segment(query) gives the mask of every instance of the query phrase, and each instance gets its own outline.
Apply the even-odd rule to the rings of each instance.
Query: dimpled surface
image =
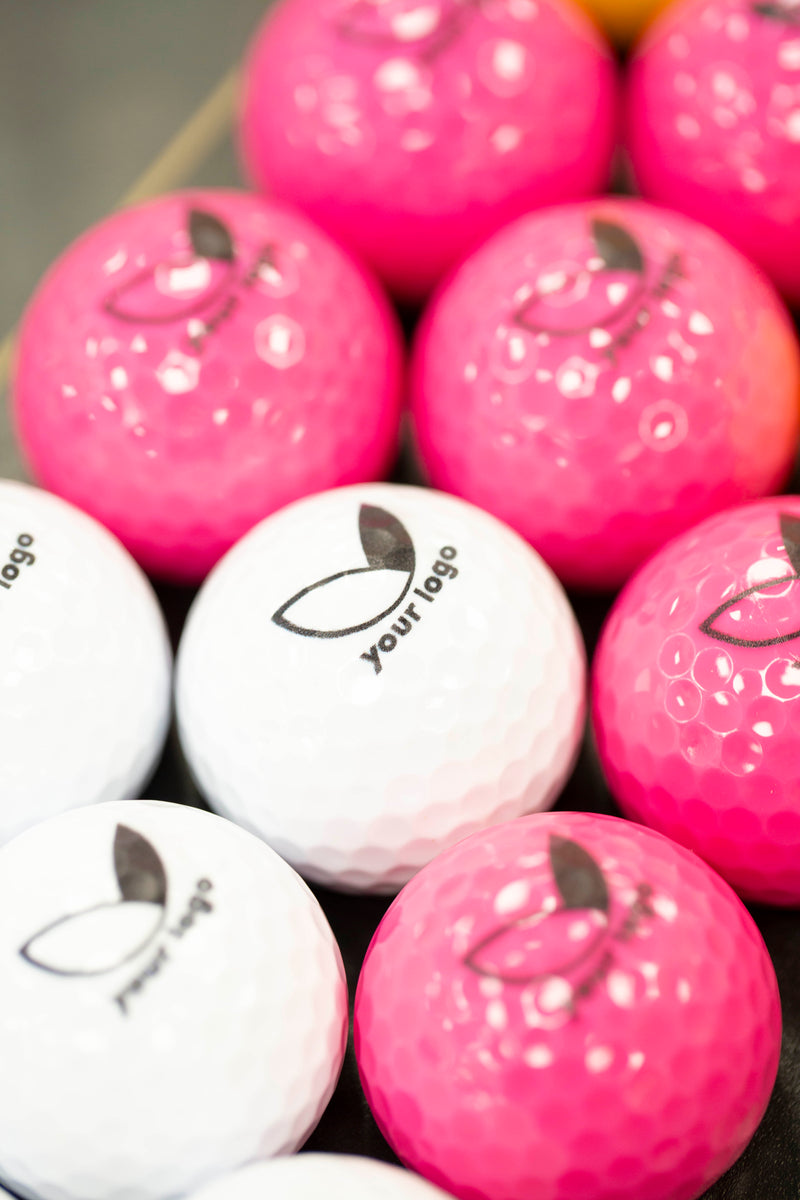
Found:
[[[260,841],[210,813],[168,803],[133,801],[75,811],[32,829],[0,851],[0,901],[4,915],[0,945],[3,985],[0,1034],[5,1086],[0,1097],[0,1178],[21,1195],[39,1200],[135,1200],[179,1196],[255,1158],[291,1152],[305,1140],[328,1101],[339,1073],[347,1032],[346,985],[339,951],[318,903],[295,873]]]
[[[230,545],[268,512],[312,491],[380,476],[391,462],[397,434],[400,358],[399,337],[385,300],[352,260],[300,214],[242,192],[196,191],[168,196],[113,215],[77,241],[43,279],[22,324],[13,387],[14,414],[22,447],[39,482],[95,515],[117,534],[149,572],[183,580],[199,580]]]
[[[72,807],[135,796],[155,765],[163,745],[170,717],[172,656],[162,615],[147,580],[119,543],[95,521],[55,496],[18,482],[0,481],[0,806],[0,843],[36,822]]]
[[[653,28],[631,66],[626,103],[628,147],[636,180],[644,195],[692,215],[716,229],[762,266],[793,303],[800,303],[800,26],[795,5],[786,0],[687,0],[669,7]]]
[[[191,1200],[269,1200],[319,1200],[323,1195],[329,1200],[447,1200],[445,1194],[420,1177],[398,1167],[372,1159],[340,1154],[310,1153],[292,1157],[285,1157],[247,1166],[230,1176],[219,1179],[192,1196]]]
[[[783,306],[768,283],[716,235],[685,218],[636,201],[602,199],[527,216],[496,235],[457,271],[434,302],[417,338],[412,375],[412,402],[420,452],[432,482],[498,515],[528,539],[566,583],[590,587],[618,587],[649,553],[708,513],[778,488],[790,471],[798,439],[800,368],[795,338]]]
[[[797,656],[800,621],[800,587],[782,529],[781,513],[795,563],[793,519],[800,520],[800,498],[781,497],[719,514],[671,543],[635,576],[617,602],[603,632],[594,667],[594,726],[599,754],[613,793],[626,813],[694,849],[746,897],[770,903],[800,905],[800,786],[797,775],[800,668]]]
[[[361,1078],[372,1110],[391,1145],[406,1163],[466,1200],[694,1200],[740,1155],[763,1114],[776,1076],[781,1034],[780,1002],[773,966],[753,920],[726,884],[695,856],[649,830],[607,816],[547,812],[476,834],[431,862],[399,895],[376,932],[364,963],[355,999],[355,1044]]]
[[[176,668],[176,705],[181,744],[193,773],[212,807],[262,836],[303,874],[334,887],[393,892],[438,851],[479,827],[553,803],[571,768],[584,725],[584,650],[574,616],[558,583],[536,554],[496,519],[456,499],[427,490],[389,485],[364,485],[309,498],[265,520],[234,548],[203,587],[186,621]]]
[[[245,74],[240,137],[247,169],[257,184],[300,205],[366,259],[396,292],[416,299],[425,294],[452,263],[488,234],[527,209],[602,191],[608,179],[616,125],[616,80],[611,55],[579,9],[554,0],[286,0],[269,13],[254,43]]]

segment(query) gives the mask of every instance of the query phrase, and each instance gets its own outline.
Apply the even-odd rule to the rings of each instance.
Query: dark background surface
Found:
[[[235,85],[230,74],[267,5],[260,0],[0,0],[0,477],[26,478],[7,421],[5,401],[11,332],[45,267],[78,233],[123,202],[188,184],[241,186],[231,131]],[[744,1157],[705,1195],[710,1200],[800,1200],[800,912],[752,907],[775,964],[784,1008],[783,1052],[777,1084],[766,1117]],[[366,1107],[350,1046],[337,1092],[306,1148],[364,1154],[394,1160]],[[382,898],[343,896],[318,887],[316,891],[342,948],[352,998],[364,951],[389,902]],[[557,808],[617,813],[587,744]],[[148,795],[160,799],[201,804],[184,769],[173,733]],[[588,647],[591,653],[609,604],[608,599],[572,596]],[[175,643],[194,592],[187,589],[157,586]],[[394,477],[406,480],[413,476],[408,461],[401,459]],[[413,314],[404,314],[407,332],[413,328]],[[800,476],[796,472],[792,490],[800,490]]]

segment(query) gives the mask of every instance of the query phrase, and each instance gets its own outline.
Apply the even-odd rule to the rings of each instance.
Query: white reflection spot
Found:
[[[599,371],[598,367],[577,356],[573,356],[565,361],[559,369],[556,375],[556,384],[560,392],[566,397],[585,397],[590,395],[594,392],[595,384]]]
[[[305,335],[301,326],[291,318],[284,314],[276,314],[259,323],[255,330],[254,338],[256,353],[267,364],[281,370],[289,369],[301,360],[305,352]]]
[[[660,894],[658,894],[651,898],[651,905],[658,916],[662,919],[668,922],[672,922],[678,917],[678,908],[676,902],[670,897]]]
[[[560,977],[553,977],[543,984],[539,994],[539,1006],[543,1013],[548,1013],[567,1008],[572,1000],[572,988],[566,980]]]
[[[553,1055],[551,1050],[545,1045],[537,1045],[529,1048],[524,1052],[523,1057],[525,1064],[534,1069],[542,1069],[550,1066],[553,1061]]]
[[[229,410],[223,409],[215,410],[212,416],[213,423],[220,426],[226,423],[229,417]]]
[[[207,258],[199,258],[184,265],[159,264],[155,271],[154,280],[157,291],[167,296],[185,298],[199,293],[207,289],[211,280],[211,265]]]
[[[615,382],[612,388],[612,394],[613,398],[616,403],[623,403],[629,396],[631,392],[632,384],[630,377],[620,376]]]
[[[749,588],[765,582],[786,577],[790,579],[794,574],[790,565],[786,560],[768,557],[755,561],[747,570],[746,579]],[[781,589],[777,587],[764,594],[764,601],[786,592],[786,588]]]
[[[767,738],[773,736],[774,730],[770,722],[766,721],[762,721],[754,724],[753,729],[758,736]]]
[[[496,1030],[502,1030],[508,1025],[508,1016],[505,1006],[501,1000],[495,1000],[487,1005],[486,1016],[487,1024],[492,1028]]]
[[[692,140],[696,139],[700,136],[701,130],[699,122],[693,117],[686,113],[678,115],[675,122],[677,131],[680,136],[688,140]]]
[[[591,330],[589,334],[589,344],[595,349],[601,349],[606,347],[612,342],[612,335],[605,329],[596,328]]]
[[[374,83],[379,90],[389,93],[401,91],[418,86],[420,79],[419,69],[412,61],[402,58],[394,58],[386,61],[379,66],[374,75]]]
[[[103,265],[104,272],[108,275],[116,273],[124,266],[127,261],[127,253],[124,248],[120,248],[117,252],[110,257]]]
[[[616,307],[623,303],[627,298],[630,290],[628,285],[620,281],[609,284],[606,290],[607,296],[611,304]]]
[[[391,20],[391,29],[394,36],[398,41],[410,42],[419,40],[434,32],[440,21],[441,13],[437,4],[424,4],[405,12],[401,12],[394,15]]]
[[[148,346],[146,339],[142,335],[138,334],[131,340],[131,349],[136,353],[146,353]]]
[[[787,116],[785,127],[787,138],[792,142],[800,142],[800,110],[795,110]]]
[[[778,61],[780,66],[786,70],[800,70],[800,40],[786,41],[779,47],[778,54]]]
[[[673,376],[674,364],[672,358],[666,355],[659,355],[653,361],[652,366],[653,372],[662,382],[669,382]]]
[[[589,1050],[585,1058],[586,1065],[588,1070],[593,1073],[600,1073],[608,1069],[612,1063],[614,1058],[613,1049],[603,1046],[598,1046]]]
[[[645,1054],[640,1051],[634,1051],[629,1054],[628,1059],[628,1065],[633,1070],[639,1070],[644,1065],[645,1059]]]
[[[714,333],[714,327],[708,316],[696,310],[690,315],[688,325],[690,331],[697,336],[706,336]]]
[[[677,982],[676,993],[679,1000],[683,1003],[687,1003],[690,1001],[692,994],[692,989],[690,984],[686,979],[682,979]]]
[[[106,411],[113,412],[117,411],[117,406],[111,397],[103,396],[101,400],[101,405]]]
[[[525,71],[526,52],[524,47],[520,44],[512,41],[505,40],[497,43],[492,56],[492,67],[497,76],[506,81],[515,81],[521,78]]]
[[[522,139],[522,131],[517,127],[508,125],[504,125],[497,128],[492,134],[490,140],[493,146],[498,153],[507,153],[514,150],[520,143]]]
[[[635,984],[633,978],[624,971],[615,969],[610,972],[607,978],[607,988],[609,997],[613,1003],[619,1007],[628,1008],[632,1006],[635,998]]]
[[[473,363],[469,363],[465,366],[463,374],[465,381],[470,382],[474,382],[477,378],[478,373],[477,364]]]
[[[529,884],[523,880],[516,880],[506,885],[498,892],[493,905],[495,913],[505,914],[520,908],[527,903],[529,895]]]
[[[127,386],[129,381],[127,372],[123,366],[115,366],[110,373],[110,380],[113,387],[118,390],[122,390]]]
[[[197,358],[184,355],[180,351],[174,350],[168,353],[162,362],[156,369],[155,374],[165,392],[172,395],[186,394],[196,388],[199,380],[200,370],[200,363]]]
[[[744,189],[752,193],[759,193],[765,190],[766,186],[766,180],[763,174],[759,171],[751,167],[743,170],[741,174],[741,181]]]

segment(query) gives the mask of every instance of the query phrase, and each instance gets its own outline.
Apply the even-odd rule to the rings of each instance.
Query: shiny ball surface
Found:
[[[340,953],[320,905],[296,874],[262,842],[213,814],[173,803],[130,801],[86,808],[38,825],[0,850],[0,968],[3,980],[0,1043],[6,1085],[0,1096],[0,1177],[21,1196],[35,1200],[160,1200],[185,1194],[255,1158],[294,1152],[314,1128],[336,1085],[347,1038],[347,991]]]
[[[48,272],[30,304],[21,327],[12,388],[13,411],[22,450],[38,482],[96,516],[120,538],[149,573],[185,582],[198,582],[231,544],[266,514],[309,492],[382,476],[396,451],[401,367],[400,337],[384,296],[353,260],[301,214],[247,193],[206,190],[169,195],[110,216],[79,239]]]
[[[476,834],[440,856],[407,884],[387,913],[367,952],[355,998],[355,1050],[367,1099],[385,1136],[404,1162],[464,1200],[694,1200],[737,1159],[761,1120],[776,1077],[781,1037],[780,1003],[774,970],[755,923],[730,888],[697,857],[647,829],[611,817],[562,812],[532,815]]]
[[[714,228],[761,266],[793,305],[800,302],[800,26],[795,5],[788,0],[685,0],[669,7],[646,36],[630,67],[625,105],[627,146],[637,186],[646,197],[687,213]]]
[[[189,1200],[263,1200],[267,1196],[273,1200],[319,1200],[323,1195],[329,1200],[448,1200],[447,1195],[414,1173],[374,1159],[338,1153],[306,1153],[301,1155],[282,1157],[248,1165],[235,1173],[216,1180],[193,1195]]]
[[[796,767],[800,742],[800,497],[782,496],[718,514],[669,544],[632,579],[615,604],[602,634],[593,667],[593,717],[598,753],[612,791],[626,815],[655,828],[698,853],[748,900],[787,905],[800,905],[800,790]]]
[[[298,204],[369,263],[393,291],[406,299],[422,299],[450,266],[496,228],[529,209],[602,191],[608,182],[616,132],[617,82],[611,54],[591,22],[575,5],[554,0],[285,0],[271,9],[253,43],[246,66],[241,105],[240,137],[246,169],[258,187]]]
[[[715,234],[684,217],[638,201],[606,197],[526,216],[498,233],[460,267],[438,293],[418,330],[411,373],[411,399],[420,456],[431,482],[494,513],[530,541],[567,585],[616,589],[652,551],[711,512],[778,489],[791,471],[800,429],[800,358],[789,316],[769,283]]]
[[[393,893],[442,848],[488,824],[553,804],[571,771],[584,729],[585,654],[576,620],[560,585],[536,553],[497,519],[455,498],[424,489],[391,485],[361,485],[308,498],[266,519],[231,550],[199,592],[184,628],[176,663],[176,710],[180,741],[189,767],[211,807],[261,836],[307,878],[344,890]]]

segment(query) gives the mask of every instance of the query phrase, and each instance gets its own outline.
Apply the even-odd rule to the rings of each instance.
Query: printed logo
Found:
[[[609,889],[602,871],[592,856],[574,840],[551,834],[549,841],[549,862],[560,903],[527,913],[497,927],[474,944],[462,961],[474,974],[524,988],[559,977],[571,985],[564,993],[563,1007],[571,1007],[575,999],[588,996],[605,977],[613,965],[613,942],[625,943],[632,938],[644,918],[652,918],[656,914],[651,906],[652,888],[647,882],[638,884],[636,897],[624,918],[614,927],[611,922]]]
[[[792,570],[786,573],[756,584],[736,594],[724,602],[700,624],[700,632],[723,642],[745,648],[757,648],[780,644],[800,637],[800,590],[797,585],[800,575],[800,518],[787,514],[780,514],[780,529],[784,549]],[[775,634],[776,623],[783,616],[789,624],[790,632]],[[768,598],[769,604],[765,605],[762,598]]]
[[[34,542],[33,536],[27,533],[20,533],[16,540],[16,544],[7,555],[8,559],[0,571],[0,586],[7,590],[11,590],[13,584],[19,575],[21,566],[31,566],[35,563],[36,558],[29,548]]]
[[[397,517],[380,507],[364,504],[359,509],[358,530],[366,565],[348,568],[304,587],[276,610],[271,619],[279,627],[304,637],[339,638],[367,630],[388,617],[403,604],[414,582],[416,566],[416,552],[409,534]],[[390,654],[421,618],[417,602],[406,605],[390,628],[360,658],[372,665],[375,675],[382,671],[381,653]],[[444,546],[421,587],[413,587],[413,594],[431,604],[447,579],[454,580],[460,572],[452,563],[458,553],[453,546]]]
[[[351,0],[333,18],[333,27],[342,39],[392,52],[401,51],[412,54],[421,61],[431,61],[456,41],[485,0]]]
[[[604,355],[614,360],[618,349],[626,347],[651,321],[650,301],[668,293],[682,273],[679,254],[672,254],[663,268],[656,272],[648,263],[635,237],[622,226],[611,221],[598,218],[591,221],[592,254],[586,264],[567,268],[555,266],[541,273],[536,287],[513,313],[514,324],[534,334],[545,334],[551,337],[573,337],[603,330],[611,336],[601,348]]]
[[[206,879],[199,880],[184,914],[175,927],[166,927],[168,888],[165,868],[155,848],[145,837],[125,825],[116,826],[113,847],[113,864],[119,895],[77,912],[60,916],[32,936],[19,950],[21,957],[33,967],[53,975],[65,977],[88,977],[105,975],[133,960],[152,947],[162,929],[171,938],[182,938],[194,924],[196,913],[213,911],[205,896],[214,886]],[[122,1013],[127,1015],[129,998],[170,959],[166,946],[161,945],[142,971],[112,999]]]
[[[209,212],[193,209],[188,214],[188,233],[191,249],[142,270],[116,287],[106,297],[102,308],[118,320],[136,324],[165,325],[187,320],[189,349],[198,355],[202,352],[209,336],[234,313],[241,301],[241,292],[252,288],[257,281],[266,284],[277,294],[281,294],[292,268],[275,244],[266,244],[247,269],[238,260],[231,232],[221,220]]]

